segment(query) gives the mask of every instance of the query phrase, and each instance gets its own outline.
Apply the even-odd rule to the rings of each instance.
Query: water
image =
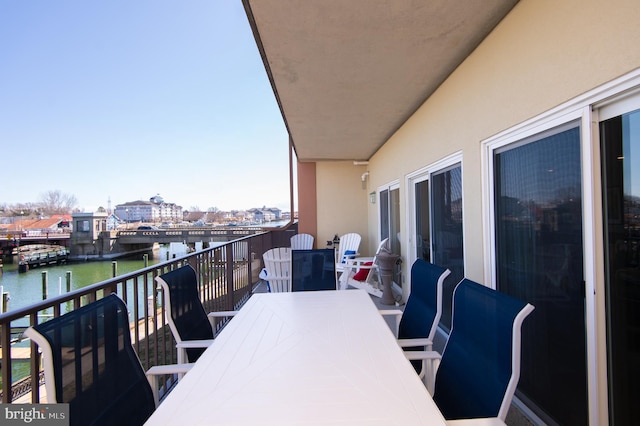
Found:
[[[34,268],[24,273],[19,273],[17,263],[4,263],[4,272],[0,277],[0,285],[5,293],[9,293],[10,298],[7,311],[10,311],[36,303],[43,299],[42,279],[42,271],[48,271],[48,296],[53,297],[66,292],[66,272],[71,270],[71,290],[75,290],[112,278],[112,260],[107,261],[92,261],[80,263],[72,263]],[[149,253],[148,264],[150,266],[167,260],[167,252],[170,258],[183,256],[188,252],[185,244],[173,243],[169,245],[163,245]],[[141,253],[134,257],[125,259],[117,259],[117,274],[121,275],[144,268],[143,254]]]

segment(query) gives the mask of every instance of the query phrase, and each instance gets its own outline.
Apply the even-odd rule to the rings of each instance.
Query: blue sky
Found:
[[[38,201],[43,193],[53,190],[75,195],[84,212],[111,206],[160,194],[165,200],[189,208],[243,209],[268,205],[288,210],[288,136],[240,0],[120,0],[98,1],[74,0],[0,0],[0,157],[3,182],[0,186],[0,203],[14,204]]]

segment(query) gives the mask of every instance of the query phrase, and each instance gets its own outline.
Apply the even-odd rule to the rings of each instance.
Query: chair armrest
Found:
[[[159,402],[159,376],[166,375],[178,374],[182,376],[188,372],[192,368],[193,364],[171,364],[169,365],[164,365],[154,366],[149,369],[146,373],[147,379],[151,386],[156,407]]]
[[[336,264],[347,265],[351,263],[356,260],[360,253],[351,253],[349,254],[344,254],[344,260],[336,258]],[[336,251],[336,255],[338,254]]]
[[[433,344],[432,340],[425,338],[413,338],[411,339],[398,339],[398,344],[403,348],[418,346],[426,347],[426,351],[430,351]]]
[[[372,257],[357,257],[355,258],[346,258],[344,264],[352,266],[356,266],[370,269],[371,268],[376,267],[376,265],[364,265],[364,263],[371,262],[373,262],[374,258]]]
[[[191,364],[178,364],[160,365],[151,367],[146,373],[147,376],[154,376],[172,374],[185,374],[192,368],[194,364],[190,363]]]
[[[179,342],[176,344],[176,348],[190,349],[195,348],[206,348],[210,346],[213,342],[213,339],[207,339],[205,340],[192,340]],[[181,364],[179,365],[183,365],[185,364]]]
[[[214,318],[221,317],[230,317],[234,316],[239,312],[237,311],[219,311],[215,312],[211,312],[207,314],[209,318],[210,317],[216,317]]]
[[[378,265],[376,264],[367,265],[363,264],[351,264],[350,267],[357,270],[361,270],[361,269],[365,270],[369,270],[378,268]]]
[[[497,417],[491,418],[479,418],[467,419],[447,420],[446,423],[447,425],[456,426],[505,426],[506,424],[504,421]]]
[[[397,339],[398,335],[399,323],[401,319],[403,312],[403,311],[396,309],[380,309],[379,312],[382,316],[394,316],[396,317],[395,322],[395,326],[394,335]]]
[[[214,312],[210,312],[206,315],[210,323],[212,331],[215,336],[216,330],[216,319],[219,318],[224,318],[231,317],[235,316],[238,312],[239,311],[218,311]]]
[[[177,361],[179,365],[186,365],[188,358],[187,353],[187,349],[202,348],[207,348],[213,343],[213,339],[207,339],[205,340],[192,340],[177,342],[176,344],[177,352]]]
[[[409,360],[434,360],[438,361],[441,359],[441,355],[435,351],[405,351],[404,353],[406,358]]]
[[[441,354],[435,351],[404,351],[405,357],[410,361],[422,361],[422,368],[419,374],[419,376],[423,381],[429,393],[433,395],[435,384],[435,376],[441,360]]]

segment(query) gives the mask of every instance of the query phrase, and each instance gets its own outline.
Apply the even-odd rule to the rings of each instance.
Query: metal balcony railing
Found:
[[[36,304],[0,315],[1,377],[1,403],[22,402],[40,403],[41,399],[40,391],[43,380],[40,355],[35,344],[25,342],[22,336],[26,324],[33,325],[60,315],[112,293],[118,294],[128,306],[131,324],[132,342],[145,369],[155,365],[171,364],[177,361],[176,343],[167,324],[167,313],[162,292],[156,285],[154,277],[189,263],[198,272],[201,299],[206,311],[238,310],[251,295],[254,284],[258,282],[263,252],[275,246],[287,245],[297,226],[286,230],[263,232],[237,239],[221,246],[200,251],[110,279],[55,297],[50,298]],[[14,362],[12,354],[22,350],[22,358],[29,358],[27,369],[24,362]],[[218,330],[225,324],[219,323]]]

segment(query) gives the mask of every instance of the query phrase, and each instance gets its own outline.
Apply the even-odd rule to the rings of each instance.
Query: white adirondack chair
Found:
[[[341,276],[339,281],[341,290],[347,289],[347,287],[351,287],[363,289],[369,293],[377,297],[382,297],[382,285],[380,278],[379,270],[376,259],[383,247],[388,246],[389,238],[385,238],[380,243],[377,249],[374,257],[357,257],[345,260],[345,270]]]
[[[356,233],[348,233],[340,237],[339,247],[336,251],[336,271],[339,276],[348,269],[346,261],[348,259],[357,257],[360,243],[361,241],[361,236]]]
[[[268,284],[270,292],[291,292],[291,278],[290,274],[291,254],[291,249],[287,247],[280,247],[269,250],[263,254],[263,259],[265,266],[264,270],[260,273],[260,278],[264,279]]]
[[[303,233],[297,234],[291,237],[290,241],[291,243],[291,250],[309,250],[313,249],[314,238],[313,235]]]

